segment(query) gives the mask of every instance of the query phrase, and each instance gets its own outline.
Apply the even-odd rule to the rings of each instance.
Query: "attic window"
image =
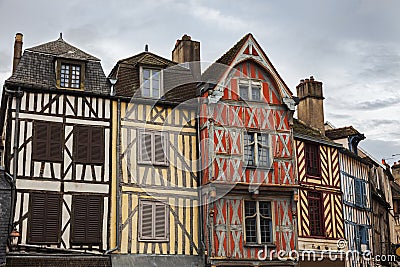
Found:
[[[78,89],[80,88],[81,68],[79,65],[76,65],[63,63],[61,64],[60,79],[60,86],[66,88],[74,88]]]
[[[261,100],[261,82],[252,80],[239,80],[239,93],[240,97],[242,100],[259,101]]]
[[[141,92],[143,97],[158,98],[160,98],[162,79],[161,69],[158,69],[142,68],[142,75],[141,84],[142,92]]]

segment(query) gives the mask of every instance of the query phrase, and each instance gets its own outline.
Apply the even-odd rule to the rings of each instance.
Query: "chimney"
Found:
[[[172,52],[172,60],[178,63],[193,62],[197,62],[190,64],[190,68],[195,79],[199,80],[201,74],[200,57],[200,42],[191,40],[191,36],[184,34],[181,39],[177,41],[174,48]]]
[[[400,160],[398,163],[394,162],[394,164],[391,168],[392,170],[392,174],[396,183],[400,185]]]
[[[20,61],[22,54],[23,38],[23,34],[21,33],[17,33],[15,37],[14,48],[13,66],[13,70],[12,72],[14,73]]]
[[[313,75],[309,79],[301,80],[299,85],[296,87],[297,91],[297,95],[299,99],[298,110],[298,119],[311,126],[320,130],[323,135],[325,135],[324,116],[323,100],[324,100],[322,88],[322,82],[315,81]]]

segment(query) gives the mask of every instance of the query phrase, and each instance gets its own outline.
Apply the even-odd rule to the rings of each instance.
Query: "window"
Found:
[[[269,139],[269,135],[264,133],[254,133],[244,132],[244,158],[246,166],[250,166],[269,167],[270,163],[270,154]]]
[[[359,251],[364,251],[367,249],[368,249],[369,242],[368,241],[368,228],[364,225],[357,225],[356,228],[356,249]]]
[[[240,97],[242,100],[261,101],[261,90],[262,86],[261,82],[252,80],[239,80],[239,93]]]
[[[60,86],[66,88],[74,88],[79,89],[80,87],[81,73],[81,66],[77,65],[62,63],[61,62],[60,79]]]
[[[74,126],[74,162],[86,164],[104,164],[104,128],[99,126]]]
[[[95,195],[74,195],[72,201],[72,212],[71,235],[71,242],[75,244],[100,244],[102,237],[102,229],[103,207],[103,197]]]
[[[272,220],[271,203],[266,201],[245,201],[245,220],[246,240],[246,244],[257,244],[272,243],[273,239],[272,236]]]
[[[309,220],[310,228],[310,232],[311,236],[325,236],[324,233],[324,229],[323,225],[324,221],[322,209],[322,194],[318,192],[308,192],[308,197],[307,195],[308,203]]]
[[[38,161],[48,161],[59,162],[63,159],[62,155],[63,141],[64,140],[63,125],[60,123],[35,121],[33,128],[33,140],[32,159]]]
[[[162,80],[161,77],[162,77],[161,72],[160,70],[154,69],[143,68],[142,71],[142,96],[144,97],[159,98],[160,96]]]
[[[139,240],[146,241],[168,241],[168,234],[169,224],[168,213],[168,209],[167,205],[159,202],[142,200],[140,201],[139,226]]]
[[[354,193],[355,198],[355,202],[356,206],[363,208],[365,208],[367,205],[366,200],[367,202],[366,187],[365,182],[359,179],[355,179],[354,181],[355,195]]]
[[[308,175],[319,177],[321,176],[320,160],[319,147],[319,146],[314,144],[306,143],[305,146],[306,169],[307,176]]]
[[[145,164],[162,165],[168,166],[167,153],[166,155],[168,141],[168,137],[167,133],[152,131],[139,131],[139,146],[138,144],[139,151],[139,158],[138,156],[139,163]]]
[[[60,221],[61,213],[61,195],[53,193],[30,193],[30,210],[28,227],[29,233],[28,242],[34,244],[54,244],[59,243],[61,220]]]

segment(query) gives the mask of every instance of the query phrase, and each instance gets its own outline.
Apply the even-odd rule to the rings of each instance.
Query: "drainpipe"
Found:
[[[108,250],[104,253],[106,255],[111,253],[119,249],[120,245],[120,209],[121,201],[120,180],[120,149],[121,151],[120,142],[120,138],[121,116],[121,103],[119,98],[117,101],[117,142],[116,146],[117,150],[116,165],[117,170],[116,175],[117,196],[115,197],[117,198],[116,205],[116,219],[117,223],[116,238],[116,247],[112,249]]]

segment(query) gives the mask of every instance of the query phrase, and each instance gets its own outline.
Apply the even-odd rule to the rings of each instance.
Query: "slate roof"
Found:
[[[189,99],[196,98],[196,84],[190,70],[181,66],[177,63],[152,53],[148,52],[144,52],[125,59],[119,60],[110,73],[109,77],[117,80],[115,87],[116,96],[131,97],[140,97],[140,91],[137,90],[140,88],[140,66],[153,67],[163,69],[163,85],[164,95],[161,99],[173,102],[183,102]]]
[[[60,39],[30,48],[26,49],[23,54],[21,60],[12,76],[5,81],[6,86],[19,86],[27,88],[44,89],[57,90],[56,85],[56,76],[54,63],[57,58],[82,61],[86,64],[84,86],[85,92],[89,92],[97,94],[108,95],[110,92],[110,85],[104,73],[99,59],[67,43],[61,37]]]
[[[312,141],[318,142],[333,146],[340,147],[341,147],[341,145],[334,142],[330,139],[324,135],[317,129],[307,125],[307,124],[302,121],[297,119],[293,119],[293,126],[294,136],[301,139],[306,139]]]
[[[330,129],[325,131],[325,135],[332,140],[343,139],[341,138],[346,138],[349,136],[356,135],[360,135],[360,133],[355,129],[351,126],[347,127],[344,127],[340,128]]]

